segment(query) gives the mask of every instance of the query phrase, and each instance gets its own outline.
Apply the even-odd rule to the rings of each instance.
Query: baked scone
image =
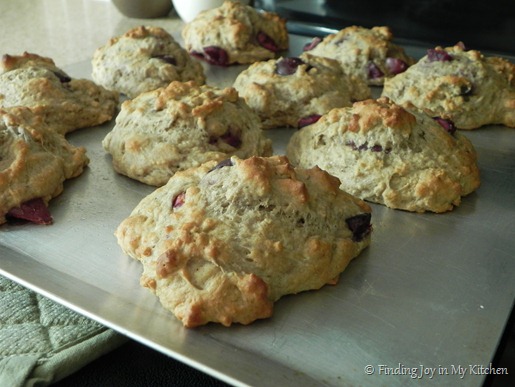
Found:
[[[211,64],[225,66],[238,63],[247,64],[262,60],[274,58],[278,52],[288,49],[289,45],[288,33],[286,27],[286,21],[273,12],[260,12],[252,7],[235,1],[226,1],[219,7],[201,12],[195,19],[185,25],[182,31],[182,36],[184,40],[186,49],[194,56],[202,59]]]
[[[300,127],[314,122],[323,114],[336,107],[350,106],[354,101],[369,98],[371,94],[370,88],[359,78],[352,78],[345,75],[336,61],[331,59],[303,54],[299,57],[287,57],[254,63],[238,75],[233,85],[251,108],[258,114],[262,121],[264,129],[287,126],[294,127]]]
[[[442,118],[450,121],[459,129],[473,129],[489,124],[501,124],[511,127],[515,127],[515,65],[507,60],[499,57],[488,57],[475,50],[467,51],[461,42],[454,46],[446,48],[438,47],[428,50],[427,54],[405,72],[385,81],[382,95],[387,97],[402,105],[410,103],[432,116]]]
[[[311,42],[304,46],[304,50],[311,54],[335,59],[340,63],[345,73],[354,76],[363,78],[370,85],[382,85],[385,79],[404,71],[416,61],[406,54],[403,48],[392,42],[393,35],[389,27],[379,26],[370,29],[360,26],[351,26],[322,38],[315,37]]]
[[[55,65],[52,59],[29,53],[19,56],[3,55],[0,65],[0,108],[7,108],[17,106],[23,106],[31,108],[35,114],[43,118],[48,126],[59,133],[64,134],[77,129],[99,125],[112,119],[116,111],[118,103],[118,94],[107,90],[91,81],[84,79],[73,79]]]
[[[144,93],[133,99],[124,102],[113,129],[103,140],[104,149],[112,155],[115,171],[147,184],[158,186],[165,184],[172,175],[177,171],[197,166],[209,160],[222,160],[234,155],[244,158],[254,155],[261,156],[268,156],[272,154],[272,144],[270,139],[265,138],[258,118],[233,88],[220,89],[206,85],[199,86],[193,82],[172,82],[167,87]]]
[[[121,36],[113,38],[105,45],[96,50],[92,59],[92,77],[94,81],[110,90],[114,90],[124,94],[130,98],[134,98],[141,93],[166,86],[173,81],[194,81],[200,84],[205,83],[205,76],[201,64],[191,58],[186,50],[179,45],[167,31],[160,27],[140,26],[130,30]]]
[[[42,224],[52,223],[52,218],[47,208],[48,202],[63,191],[63,181],[80,175],[89,161],[83,147],[74,147],[67,142],[64,137],[42,123],[42,118],[33,114],[29,108],[18,107],[7,110],[0,108],[0,224],[5,223],[8,218],[19,218]]]
[[[126,254],[141,261],[143,268],[140,284],[155,293],[165,308],[171,311],[187,327],[193,327],[216,321],[226,326],[236,323],[249,324],[255,320],[271,316],[274,302],[284,295],[320,288],[326,284],[335,284],[344,268],[370,243],[371,223],[370,207],[365,203],[340,190],[338,180],[318,168],[307,169],[293,168],[284,156],[273,156],[268,158],[252,157],[244,160],[234,157],[218,163],[209,162],[199,167],[176,173],[165,186],[159,188],[141,201],[128,218],[121,223],[115,233],[119,244]]]
[[[393,103],[386,98],[356,102],[352,107],[335,109],[324,116],[315,124],[304,128],[293,134],[287,147],[287,155],[293,164],[306,168],[316,165],[340,179],[342,189],[362,199],[392,208],[416,212],[432,211],[437,213],[448,211],[459,205],[462,197],[474,191],[480,183],[475,150],[467,138],[456,131],[443,120],[435,120],[424,113],[413,110],[409,111]]]

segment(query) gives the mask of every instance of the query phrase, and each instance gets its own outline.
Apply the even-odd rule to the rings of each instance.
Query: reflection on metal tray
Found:
[[[50,202],[55,221],[52,226],[5,225],[0,228],[0,273],[166,354],[232,384],[293,386],[322,385],[398,386],[409,384],[412,377],[405,372],[415,369],[421,377],[418,385],[480,386],[486,375],[473,375],[469,365],[488,367],[510,312],[515,293],[515,237],[515,134],[514,129],[493,126],[466,133],[477,149],[483,184],[477,192],[463,199],[461,206],[447,214],[415,214],[373,205],[373,233],[371,246],[347,268],[338,285],[283,298],[276,303],[274,317],[245,326],[236,325],[229,328],[213,325],[187,331],[170,313],[163,309],[149,291],[139,286],[140,263],[122,254],[113,235],[115,228],[153,188],[116,174],[113,170],[110,157],[102,150],[101,140],[113,126],[109,124],[75,132],[68,137],[72,143],[87,147],[91,163],[83,175],[66,183],[64,193]],[[205,65],[208,81],[219,86],[230,85],[243,66],[220,68]],[[274,141],[275,153],[282,154],[292,130],[279,129],[266,132]],[[73,76],[89,78],[91,64],[84,62],[64,69]],[[290,55],[298,55],[309,38],[292,36]],[[464,378],[454,372],[459,366],[467,368]],[[409,48],[410,55],[421,56],[422,50]],[[436,369],[432,378],[420,372]]]

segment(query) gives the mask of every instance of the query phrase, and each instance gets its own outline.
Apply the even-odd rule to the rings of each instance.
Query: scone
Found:
[[[515,127],[515,65],[507,60],[499,57],[487,57],[475,50],[466,50],[463,44],[459,43],[455,46],[446,48],[438,47],[428,50],[427,54],[405,72],[385,81],[382,95],[387,97],[402,105],[410,103],[432,116],[442,118],[450,121],[459,129],[473,129],[489,124],[501,124],[511,127]]]
[[[48,126],[59,133],[64,134],[77,129],[99,125],[112,119],[116,111],[118,103],[118,94],[107,90],[91,81],[84,79],[73,79],[55,65],[53,61],[49,58],[42,57],[36,54],[25,53],[20,56],[3,55],[0,65],[0,108],[7,108],[17,106],[23,106],[31,108],[35,114],[43,118]]]
[[[71,146],[63,136],[48,128],[42,122],[41,117],[35,116],[30,109],[21,107],[7,110],[0,109],[0,224],[5,223],[9,217],[23,219],[40,224],[48,224],[53,222],[47,207],[50,200],[62,192],[64,180],[79,176],[89,161],[84,148]]]
[[[331,34],[322,39],[317,37],[304,47],[304,51],[308,51],[310,54],[335,59],[340,63],[345,73],[364,79],[370,85],[382,85],[385,79],[404,71],[416,61],[406,54],[403,48],[392,42],[393,35],[389,27],[383,26],[374,27],[370,29],[358,26],[351,26],[341,30],[335,34]]]
[[[202,59],[211,64],[225,66],[238,63],[247,64],[262,60],[274,58],[278,52],[288,49],[289,41],[286,26],[286,21],[273,12],[261,12],[251,7],[235,1],[225,1],[222,6],[201,12],[195,19],[185,25],[182,31],[186,49],[194,56]]]
[[[314,122],[324,114],[333,108],[351,105],[353,101],[369,98],[371,94],[369,87],[362,80],[349,77],[344,74],[337,62],[331,59],[303,54],[299,57],[288,57],[255,63],[238,75],[233,85],[251,108],[258,114],[262,121],[264,129],[287,126],[294,127],[300,127]]]
[[[448,211],[459,205],[462,197],[474,191],[480,183],[475,150],[467,138],[457,132],[443,120],[435,120],[424,113],[413,110],[408,111],[385,98],[356,102],[352,107],[332,110],[315,124],[302,129],[292,136],[287,147],[287,155],[293,164],[306,168],[316,165],[340,179],[342,189],[362,199],[392,208],[416,212],[432,211],[437,213]]]
[[[180,46],[168,32],[159,27],[140,26],[130,30],[121,36],[112,39],[105,45],[95,51],[92,61],[92,77],[94,81],[110,90],[114,90],[132,98],[144,92],[167,86],[171,81],[194,81],[200,84],[205,83],[205,76],[201,64],[191,58],[186,50]]]
[[[273,156],[268,158],[254,157],[244,160],[234,157],[217,164],[213,162],[175,174],[168,183],[142,200],[127,219],[120,224],[116,231],[118,243],[126,254],[141,261],[143,268],[140,284],[155,293],[165,308],[171,311],[187,327],[193,327],[216,321],[226,326],[236,323],[246,324],[272,315],[273,303],[284,295],[320,288],[326,284],[335,284],[343,270],[370,243],[371,215],[369,205],[338,189],[339,181],[318,168],[307,169],[293,168],[284,156]]]
[[[192,82],[172,82],[169,86],[141,94],[134,99],[123,103],[114,128],[103,140],[104,149],[112,155],[113,165],[116,171],[146,184],[158,186],[165,184],[172,175],[177,171],[197,166],[209,160],[222,160],[234,155],[244,158],[254,155],[267,156],[272,154],[272,141],[264,137],[259,119],[238,95],[235,89],[231,88],[220,89],[206,85],[199,86]]]

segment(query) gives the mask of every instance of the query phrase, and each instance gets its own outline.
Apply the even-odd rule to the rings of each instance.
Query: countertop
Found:
[[[59,68],[90,59],[97,48],[103,45],[111,38],[122,34],[131,28],[148,23],[154,26],[159,26],[171,31],[179,31],[183,24],[173,9],[167,17],[151,19],[137,19],[124,17],[109,0],[101,0],[0,0],[0,19],[2,30],[0,37],[0,47],[3,54],[19,55],[25,51],[52,58]]]

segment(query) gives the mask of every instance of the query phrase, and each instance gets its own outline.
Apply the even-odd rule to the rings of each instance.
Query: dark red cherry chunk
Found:
[[[151,57],[157,59],[158,59],[163,61],[169,64],[176,66],[177,64],[177,63],[175,58],[169,55],[155,55]]]
[[[316,123],[321,117],[321,115],[317,114],[313,114],[302,118],[298,121],[298,127],[299,129],[306,126]]]
[[[456,132],[456,128],[454,124],[451,120],[442,118],[440,117],[434,117],[433,119],[445,129],[449,134],[453,134]]]
[[[408,64],[404,61],[400,59],[391,57],[387,57],[389,58],[386,58],[386,68],[387,66],[389,73],[395,75],[404,72],[408,68]]]
[[[443,62],[452,61],[453,57],[443,49],[428,49],[427,52],[427,56],[429,61],[432,62],[438,61]]]
[[[51,224],[53,221],[52,217],[49,211],[44,202],[41,198],[35,198],[37,199],[32,199],[23,203],[19,207],[11,208],[6,215],[7,217],[25,220],[38,224]]]
[[[280,49],[276,43],[270,36],[265,33],[261,31],[257,34],[257,40],[260,45],[264,48],[275,53],[279,51],[280,51]]]
[[[185,192],[181,192],[173,198],[172,203],[172,208],[175,209],[176,209],[184,205],[185,201]]]
[[[208,46],[203,48],[203,52],[193,51],[192,50],[191,55],[204,60],[208,63],[214,65],[225,66],[229,66],[229,57],[226,51],[220,47],[214,46]]]
[[[220,162],[214,167],[209,171],[207,172],[209,173],[217,169],[220,169],[224,167],[228,167],[233,166],[232,160],[230,159],[226,159]]]
[[[311,42],[308,43],[304,45],[303,50],[304,51],[309,51],[314,49],[322,40],[320,37],[314,37]]]
[[[371,219],[371,213],[364,213],[346,219],[345,221],[347,224],[348,228],[352,231],[353,235],[353,241],[358,242],[364,239],[371,232],[372,228],[370,223]]]
[[[367,75],[369,79],[374,79],[381,78],[385,75],[384,74],[381,70],[374,62],[370,61],[367,65]]]
[[[220,137],[220,139],[230,145],[235,148],[239,148],[241,146],[242,142],[239,136],[233,134],[229,132]]]
[[[63,72],[57,71],[53,71],[54,75],[58,78],[61,83],[67,83],[71,81],[73,79],[65,73]]]
[[[283,76],[290,75],[294,74],[299,66],[305,63],[304,61],[297,57],[287,57],[279,60],[276,64],[276,73]]]

